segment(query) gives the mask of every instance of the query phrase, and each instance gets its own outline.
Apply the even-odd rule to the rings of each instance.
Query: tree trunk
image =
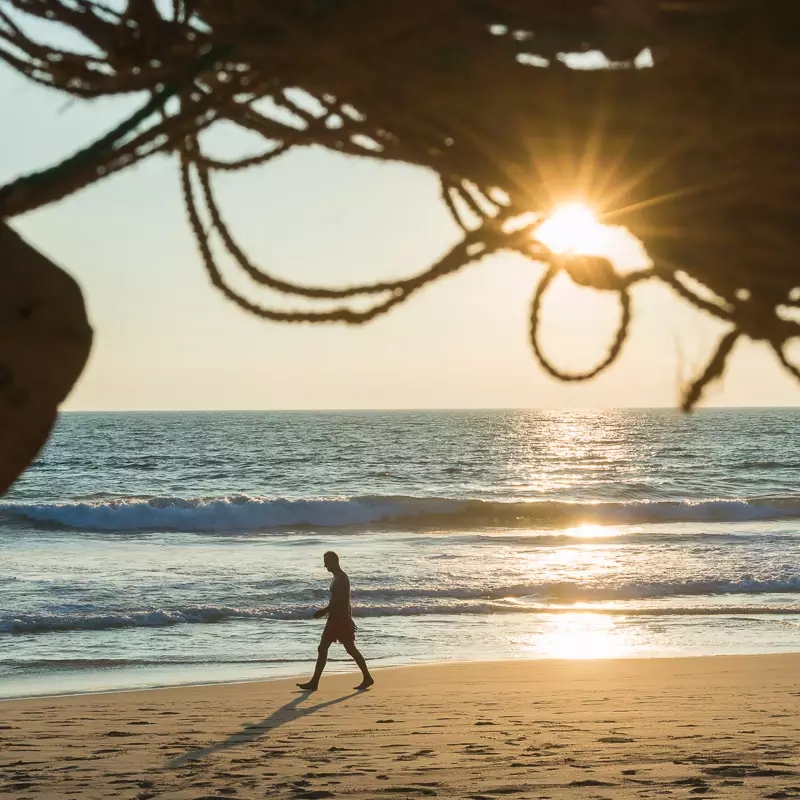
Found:
[[[81,291],[74,280],[41,254],[23,241],[10,227],[0,222],[0,493],[5,492],[18,476],[33,460],[45,442],[56,419],[58,406],[65,399],[84,367],[91,347],[92,331],[87,319]]]

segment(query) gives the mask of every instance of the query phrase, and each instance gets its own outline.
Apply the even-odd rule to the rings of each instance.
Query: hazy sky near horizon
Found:
[[[12,221],[13,228],[75,277],[83,288],[96,337],[90,362],[65,409],[254,409],[675,406],[683,384],[704,366],[722,327],[655,284],[635,291],[632,334],[619,361],[600,377],[585,384],[562,384],[547,376],[533,359],[527,336],[529,305],[541,267],[518,257],[500,254],[435,283],[386,316],[364,327],[281,325],[254,319],[233,306],[209,285],[185,217],[174,159],[158,156],[49,207]],[[224,211],[234,231],[257,261],[296,281],[333,285],[416,273],[456,243],[459,233],[439,200],[436,178],[422,169],[349,158],[314,148],[287,154],[264,168],[222,178],[218,183]],[[0,184],[20,174],[49,165],[111,128],[131,106],[131,99],[82,103],[38,87],[0,66],[0,106],[4,111],[0,157]],[[585,368],[604,353],[612,333],[618,302],[612,297],[572,289],[563,281],[548,299],[543,339],[557,363],[571,369]],[[798,405],[800,388],[783,373],[766,347],[743,342],[735,349],[728,375],[705,398],[708,405]]]

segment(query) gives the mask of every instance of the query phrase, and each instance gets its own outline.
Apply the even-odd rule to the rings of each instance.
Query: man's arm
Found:
[[[324,616],[329,613],[330,609],[330,605],[329,605],[322,609],[319,609],[313,613],[313,619],[318,619]]]

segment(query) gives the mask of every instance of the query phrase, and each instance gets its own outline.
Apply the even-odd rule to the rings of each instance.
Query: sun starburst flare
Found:
[[[609,227],[602,224],[590,206],[582,201],[573,201],[558,205],[554,211],[535,231],[535,237],[550,250],[557,255],[584,255],[607,256],[609,247]]]

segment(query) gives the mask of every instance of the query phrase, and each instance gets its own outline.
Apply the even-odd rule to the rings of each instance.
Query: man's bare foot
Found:
[[[312,681],[310,681],[306,683],[298,683],[297,685],[301,690],[306,691],[313,692],[318,690],[318,685]]]
[[[355,687],[354,686],[354,690],[359,691],[363,691],[368,689],[376,683],[372,677],[368,677],[363,680],[362,683]]]

